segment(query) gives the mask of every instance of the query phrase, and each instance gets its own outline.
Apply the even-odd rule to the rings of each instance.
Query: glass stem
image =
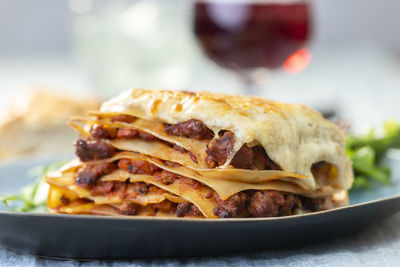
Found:
[[[241,79],[243,84],[242,86],[243,88],[243,93],[247,95],[253,96],[257,96],[259,92],[257,87],[255,83],[250,79]]]
[[[267,74],[267,70],[263,69],[255,69],[257,70],[243,71],[239,71],[239,77],[243,85],[243,90],[242,88],[243,93],[248,95],[255,96],[261,96],[261,93],[263,93],[259,90],[262,88],[261,84],[265,81],[265,77]]]

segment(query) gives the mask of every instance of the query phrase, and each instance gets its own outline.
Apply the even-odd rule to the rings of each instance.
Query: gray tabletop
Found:
[[[197,266],[201,265],[206,266],[263,266],[267,265],[276,266],[382,266],[398,266],[400,263],[400,212],[393,216],[382,221],[375,222],[370,226],[361,232],[351,236],[338,238],[321,243],[293,248],[274,250],[237,256],[230,256],[207,258],[198,258],[170,260],[143,260],[112,262],[101,262],[97,261],[91,262],[61,261],[46,259],[40,259],[32,256],[20,255],[0,248],[0,266],[26,267],[31,266],[56,266],[54,267],[74,266],[156,266],[160,265],[165,266]],[[371,217],[372,220],[376,219]]]

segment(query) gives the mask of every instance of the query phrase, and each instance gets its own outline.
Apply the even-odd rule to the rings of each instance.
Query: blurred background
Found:
[[[68,116],[82,114],[88,109],[96,108],[101,101],[129,88],[204,90],[218,92],[252,94],[283,101],[305,103],[331,117],[346,118],[354,131],[360,131],[370,125],[380,125],[385,119],[400,118],[400,0],[309,0],[259,0],[255,1],[235,0],[206,1],[172,0],[67,0],[63,1],[41,0],[0,0],[0,151],[0,160],[27,155],[43,155],[72,151],[71,143],[75,134],[64,125]]]

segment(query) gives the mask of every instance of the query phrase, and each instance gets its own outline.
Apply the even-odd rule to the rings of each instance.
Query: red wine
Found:
[[[233,69],[246,69],[262,67],[271,69],[281,67],[289,56],[304,46],[309,37],[310,12],[308,2],[278,1],[257,2],[215,1],[200,1],[195,4],[194,29],[195,34],[207,56],[222,66]]]

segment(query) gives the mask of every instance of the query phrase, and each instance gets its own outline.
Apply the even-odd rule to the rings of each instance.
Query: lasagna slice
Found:
[[[207,92],[159,91],[137,89],[125,92],[103,104],[99,111],[91,112],[87,118],[71,118],[70,123],[81,135],[75,144],[77,158],[46,178],[50,186],[48,201],[49,210],[54,213],[170,217],[222,218],[265,217],[284,216],[333,208],[347,204],[347,191],[351,186],[353,179],[350,160],[346,157],[344,136],[334,124],[326,120],[318,113],[302,105],[280,103],[256,97],[215,94]]]

